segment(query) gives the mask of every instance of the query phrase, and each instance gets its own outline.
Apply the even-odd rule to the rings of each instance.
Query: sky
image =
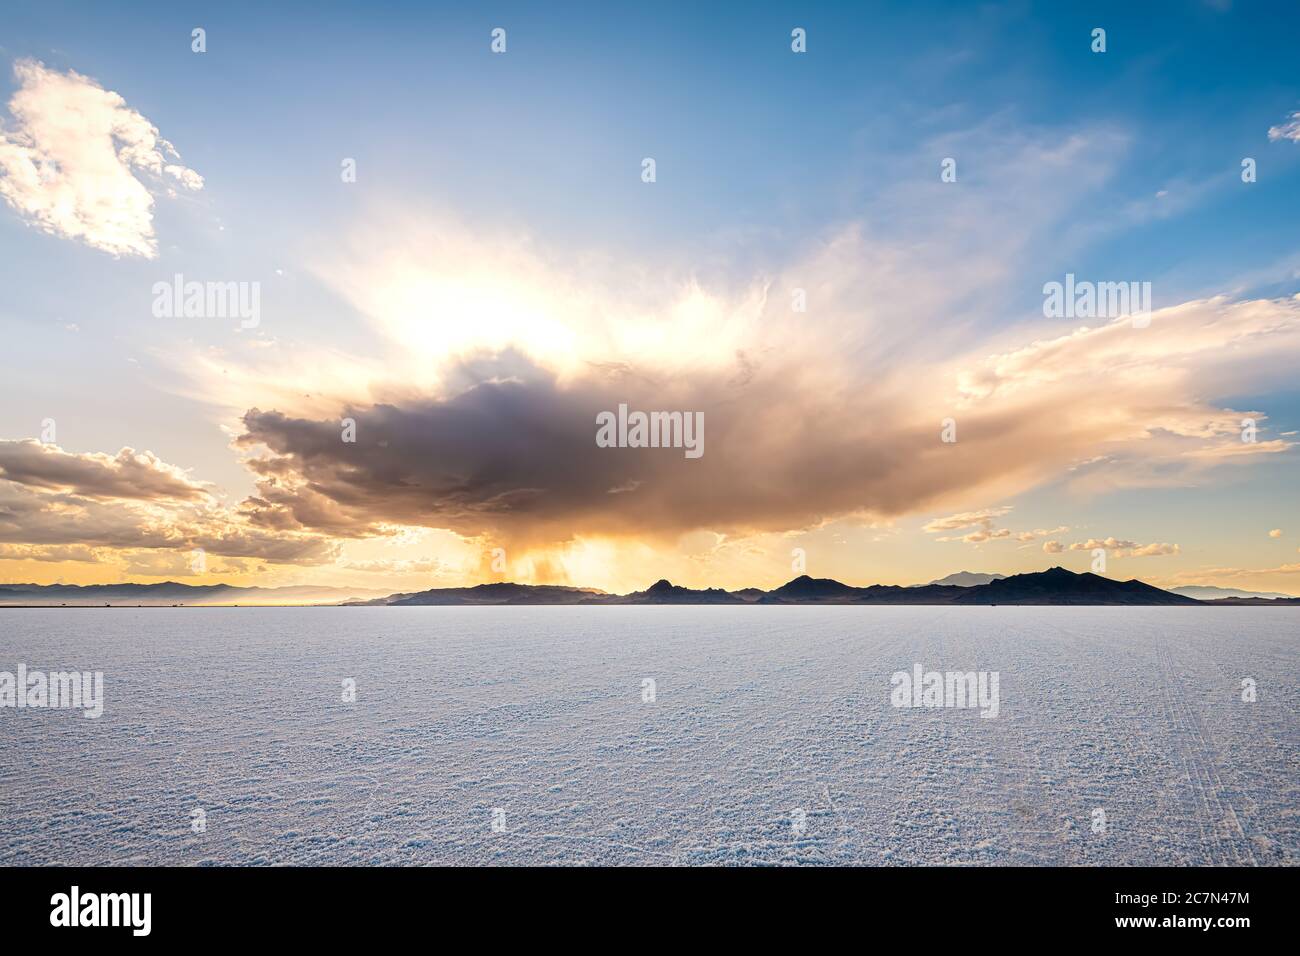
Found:
[[[1187,2],[1146,4],[276,4],[7,4],[0,11],[0,313],[6,347],[0,384],[0,581],[85,584],[123,581],[331,586],[389,592],[507,580],[630,591],[664,577],[684,586],[773,587],[803,572],[855,583],[924,583],[959,570],[1013,573],[1057,565],[1165,586],[1196,584],[1300,594],[1300,384],[1300,64],[1295,3]],[[702,455],[674,447],[601,447],[597,417],[620,407],[703,419]],[[1046,290],[1066,280],[1149,289],[1149,310],[1052,311]]]

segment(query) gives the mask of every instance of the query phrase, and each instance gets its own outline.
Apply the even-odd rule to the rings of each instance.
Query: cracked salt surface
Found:
[[[93,721],[74,711],[0,709],[0,864],[822,864],[1296,864],[1300,854],[1300,613],[1286,608],[749,607],[409,608],[11,610],[0,613],[0,666],[104,671],[106,712]],[[999,671],[1001,714],[984,720],[976,710],[892,708],[890,675],[918,664],[937,670]],[[1258,682],[1257,702],[1240,700],[1245,676]],[[189,829],[195,807],[206,810],[206,833]],[[344,678],[356,680],[357,702],[342,702]],[[645,677],[656,680],[656,701],[641,701]],[[1105,810],[1106,833],[1092,832],[1096,808]],[[492,832],[497,807],[506,832]]]

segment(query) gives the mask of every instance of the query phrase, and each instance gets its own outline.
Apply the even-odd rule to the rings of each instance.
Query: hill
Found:
[[[583,604],[613,604],[618,605],[639,604],[662,605],[700,604],[737,604],[752,603],[741,597],[720,589],[711,588],[702,590],[695,590],[673,585],[662,578],[645,591],[635,592],[622,596],[609,596],[589,598]]]
[[[953,602],[959,604],[1070,605],[1195,605],[1201,603],[1194,599],[1157,588],[1134,579],[1123,583],[1088,572],[1079,574],[1060,567],[1054,567],[1045,571],[1014,575],[983,585],[966,589]]]
[[[412,594],[396,595],[385,603],[394,606],[443,606],[548,605],[576,604],[601,593],[597,590],[560,586],[541,585],[537,586],[508,583],[493,583],[464,588],[449,588],[433,589]]]
[[[994,573],[984,573],[960,571],[930,582],[931,585],[943,585],[963,587],[969,587],[986,584],[1006,576]]]
[[[1168,589],[1172,592],[1203,601],[1213,601],[1225,598],[1260,599],[1280,599],[1285,600],[1292,599],[1292,595],[1275,592],[1255,592],[1232,588],[1188,585]]]

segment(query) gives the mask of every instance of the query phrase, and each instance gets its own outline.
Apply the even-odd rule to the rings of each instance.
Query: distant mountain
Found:
[[[509,583],[494,583],[465,588],[440,588],[412,594],[396,594],[384,599],[362,602],[353,602],[353,606],[461,606],[588,605],[744,604],[754,601],[720,589],[695,590],[673,585],[664,579],[645,590],[622,595],[608,594],[597,589],[556,586],[540,586]]]
[[[661,579],[645,591],[636,592],[623,596],[605,596],[589,598],[583,604],[615,604],[619,605],[634,604],[667,605],[696,604],[736,604],[749,603],[745,599],[721,589],[694,590],[673,585],[666,580]]]
[[[893,585],[873,585],[866,587],[853,587],[831,579],[817,579],[804,575],[760,597],[760,603],[770,604],[951,604],[962,589],[954,587],[927,585],[908,587]]]
[[[1292,595],[1275,592],[1256,592],[1230,588],[1223,588],[1207,586],[1181,586],[1169,589],[1173,593],[1179,594],[1199,600],[1210,601],[1227,598],[1291,599]]]
[[[541,585],[537,586],[508,583],[492,583],[465,588],[439,588],[411,594],[398,594],[380,602],[365,602],[370,604],[383,603],[392,606],[427,606],[550,605],[576,604],[604,593],[594,589]]]
[[[1079,574],[1060,567],[1054,567],[1045,571],[1014,575],[979,586],[965,589],[955,600],[955,604],[1072,605],[1198,605],[1200,601],[1160,589],[1136,580],[1120,582],[1091,573]]]
[[[833,579],[813,578],[805,574],[769,592],[760,600],[766,603],[846,603],[856,601],[862,589],[851,587]]]
[[[892,585],[873,585],[866,588],[860,589],[861,599],[859,603],[880,604],[898,604],[933,605],[953,603],[969,589],[948,585],[924,585],[907,587]]]
[[[930,585],[969,587],[987,584],[1007,576],[994,573],[983,573],[960,571],[930,582]]]
[[[1271,598],[1257,597],[1228,597],[1198,602],[1206,606],[1300,606],[1300,598],[1290,597]]]
[[[767,593],[759,603],[874,604],[923,605],[959,604],[976,605],[1007,604],[1049,605],[1194,605],[1200,602],[1135,581],[1120,582],[1089,573],[1077,574],[1058,566],[1045,571],[995,578],[987,583],[972,585],[936,584],[908,587],[879,585],[857,588],[829,579],[815,579],[805,575]]]
[[[239,588],[226,585],[193,586],[174,583],[76,586],[0,585],[0,605],[120,605],[339,604],[355,606],[682,605],[800,604],[829,605],[1165,605],[1177,606],[1300,605],[1300,598],[1268,598],[1245,592],[1208,601],[1173,591],[1162,590],[1137,580],[1118,581],[1090,573],[1075,573],[1057,566],[1044,571],[1005,576],[960,572],[930,584],[913,586],[879,585],[856,587],[831,579],[802,575],[770,591],[751,588],[730,592],[719,588],[691,589],[660,580],[644,590],[618,596],[590,588],[502,583],[382,595],[339,588]],[[962,584],[954,582],[989,577],[986,583]],[[1203,588],[1210,593],[1231,589]]]
[[[256,605],[336,604],[385,593],[375,589],[340,588],[312,586],[290,586],[274,588],[240,587],[222,584],[212,585],[188,585],[175,582],[164,582],[155,584],[61,585],[10,584],[0,586],[0,606],[88,606],[119,605],[168,606],[180,604],[202,606],[243,604]]]

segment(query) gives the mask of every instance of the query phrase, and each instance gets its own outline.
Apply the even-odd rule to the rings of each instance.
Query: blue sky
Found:
[[[20,91],[19,62],[89,78],[151,122],[203,179],[202,190],[154,196],[156,256],[118,255],[36,227],[14,207],[0,205],[0,247],[9,275],[0,310],[10,344],[0,438],[21,442],[54,417],[62,453],[82,456],[145,449],[217,494],[223,511],[186,520],[222,522],[221,540],[238,538],[260,476],[231,445],[251,407],[318,422],[337,414],[314,403],[447,402],[479,373],[464,362],[514,346],[572,397],[595,366],[635,366],[674,398],[712,394],[705,382],[763,365],[782,401],[805,410],[803,374],[825,356],[827,381],[887,416],[944,418],[961,367],[1071,331],[1044,321],[1042,285],[1069,272],[1101,281],[1151,281],[1157,310],[1205,300],[1288,303],[1300,288],[1300,142],[1268,135],[1300,108],[1295,4],[1186,2],[1158,4],[750,4],[618,6],[603,4],[154,5],[26,4],[0,11],[0,101]],[[450,580],[479,575],[478,553],[495,541],[528,555],[517,576],[569,580],[612,563],[629,570],[584,583],[624,586],[659,564],[687,579],[785,578],[789,537],[803,535],[829,575],[907,581],[969,566],[1024,570],[1046,559],[1038,546],[997,553],[991,541],[937,543],[926,522],[1008,506],[1034,528],[1145,545],[1177,543],[1180,552],[1126,559],[1132,576],[1287,585],[1296,562],[1295,449],[1286,447],[1246,465],[1182,473],[1189,447],[1168,461],[1126,444],[1123,473],[1080,494],[1070,463],[1099,432],[1090,422],[1056,455],[911,498],[837,477],[824,512],[787,507],[789,466],[772,464],[772,502],[717,516],[664,475],[652,512],[691,515],[647,530],[610,514],[556,514],[544,533],[491,519],[480,530],[442,519],[445,500],[386,519],[376,511],[318,525],[262,516],[260,530],[329,538],[330,563],[263,564],[260,550],[228,554],[230,579],[362,581],[346,564],[434,560]],[[1221,438],[1188,423],[1209,409],[1267,414],[1269,441],[1300,427],[1300,399],[1286,374],[1294,312],[1280,314],[1223,341],[1227,352],[1277,334],[1267,361],[1246,348],[1237,366],[1207,347],[1178,360],[1153,349],[1151,377],[1178,375],[1170,400],[1182,440]],[[219,322],[159,322],[147,309],[153,282],[175,275],[261,283],[265,322],[242,334]],[[419,316],[394,317],[418,294],[468,270],[477,274],[465,313],[431,318],[457,326],[440,346]],[[0,561],[0,575],[115,576],[123,566],[105,550],[78,568],[49,559]],[[815,277],[809,314],[783,320],[771,304]],[[511,326],[501,310],[538,308],[558,324],[548,335]],[[1115,409],[1114,420],[1142,408],[1138,429],[1166,431],[1154,394]],[[900,471],[887,449],[905,438],[883,434],[863,473]],[[843,422],[844,446],[821,448],[806,468],[859,453]],[[493,262],[525,291],[494,299]],[[16,528],[6,540],[29,556],[43,541]],[[129,567],[176,571],[156,548]],[[887,396],[886,381],[912,379],[913,395]],[[791,53],[791,28],[806,28],[808,53]],[[798,355],[805,364],[780,371],[764,356]],[[940,183],[939,162],[956,158],[958,182]],[[489,51],[492,28],[507,29],[507,53]],[[356,158],[357,183],[339,181],[342,158]],[[193,27],[207,30],[207,53],[190,51]],[[1257,161],[1258,182],[1241,182],[1242,158]],[[640,181],[642,158],[656,159],[657,182]],[[1090,50],[1092,28],[1106,29],[1106,53]],[[183,557],[196,538],[187,532],[171,548]],[[499,327],[479,343],[463,329]],[[355,359],[345,381],[327,370]],[[1098,457],[1130,434],[1100,440]],[[354,487],[329,505],[348,511]],[[587,318],[564,317],[576,297]],[[1208,514],[1240,514],[1228,527]]]
[[[346,150],[397,190],[409,189],[493,218],[517,218],[556,240],[577,239],[625,246],[688,242],[742,226],[800,234],[852,216],[902,178],[931,178],[931,163],[908,164],[925,141],[1004,115],[1009,125],[1062,129],[1102,123],[1132,134],[1122,173],[1098,199],[1092,213],[1101,217],[1174,184],[1197,185],[1232,173],[1240,156],[1260,154],[1261,180],[1247,198],[1206,202],[1176,223],[1163,219],[1092,252],[1098,266],[1128,263],[1139,247],[1162,268],[1206,264],[1230,276],[1284,245],[1297,207],[1295,150],[1268,144],[1262,133],[1297,106],[1293,4],[1239,4],[1236,10],[1203,3],[1088,4],[1085,10],[1046,4],[856,4],[806,5],[720,4],[703,11],[669,4],[616,10],[597,3],[543,11],[531,5],[384,4],[346,11],[341,6],[228,4],[179,10],[160,5],[129,17],[92,5],[42,4],[6,9],[3,48],[9,59],[26,56],[102,78],[147,116],[161,117],[197,168],[230,192],[222,216],[264,219],[267,211],[317,220],[332,213],[336,166],[322,160]],[[661,164],[660,187],[651,202],[619,168],[653,153]],[[509,26],[508,56],[486,56],[487,32],[495,25]],[[809,30],[809,55],[790,56],[788,32],[795,22]],[[201,19],[211,39],[205,56],[190,53],[187,33]],[[1089,31],[1105,24],[1108,52],[1091,54]],[[300,239],[298,231],[261,223],[280,244]],[[996,181],[998,169],[965,168],[965,176]],[[1245,223],[1251,240],[1231,242],[1225,233]]]

